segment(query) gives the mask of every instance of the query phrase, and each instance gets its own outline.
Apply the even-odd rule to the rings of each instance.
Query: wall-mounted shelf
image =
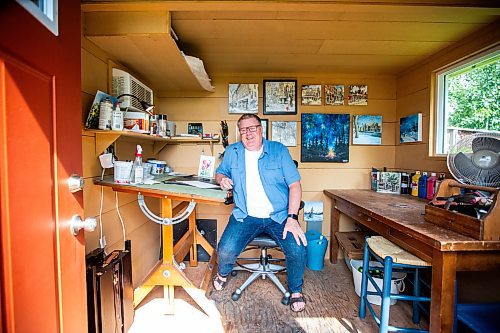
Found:
[[[127,137],[139,140],[153,141],[153,154],[156,155],[167,145],[186,144],[209,144],[211,152],[213,156],[213,147],[214,143],[218,143],[220,139],[205,139],[189,137],[180,137],[166,138],[154,136],[146,134],[128,131],[95,130],[83,130],[83,134],[95,136],[95,153],[97,157],[108,147],[121,137]]]
[[[199,78],[191,67],[189,62],[181,52],[171,35],[170,22],[170,13],[166,10],[151,9],[150,11],[125,9],[118,4],[110,4],[103,7],[89,3],[82,6],[84,27],[84,36],[119,62],[135,72],[156,90],[163,91],[205,91],[214,92],[208,77]]]

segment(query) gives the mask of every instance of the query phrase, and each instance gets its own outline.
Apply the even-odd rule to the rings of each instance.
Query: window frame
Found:
[[[50,31],[56,36],[59,36],[58,29],[58,0],[41,0],[44,9],[40,8],[36,4],[29,0],[17,0],[15,1],[24,8]]]
[[[433,139],[431,143],[432,148],[430,149],[431,156],[438,157],[446,157],[448,153],[444,151],[447,124],[447,120],[445,114],[447,107],[447,97],[446,76],[466,68],[483,61],[488,58],[494,57],[500,54],[500,45],[490,48],[466,58],[458,62],[450,64],[442,68],[435,71],[433,80],[434,86],[433,92],[435,97],[434,100],[434,108]]]

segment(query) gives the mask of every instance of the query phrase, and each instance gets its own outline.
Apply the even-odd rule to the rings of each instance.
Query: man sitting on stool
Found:
[[[232,270],[238,256],[255,237],[265,232],[277,242],[285,255],[287,274],[287,283],[291,294],[290,305],[292,311],[297,312],[303,311],[305,307],[305,300],[302,294],[303,276],[306,260],[306,237],[298,222],[298,213],[301,200],[301,191],[300,176],[287,148],[282,143],[264,140],[260,117],[254,114],[244,114],[239,119],[237,124],[241,137],[241,141],[226,147],[223,160],[216,171],[216,179],[223,190],[232,189],[235,205],[227,225],[221,237],[218,248],[218,272],[214,280],[214,289],[221,290],[225,287],[228,275]]]

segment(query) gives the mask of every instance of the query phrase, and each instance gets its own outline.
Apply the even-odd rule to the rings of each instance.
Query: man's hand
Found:
[[[219,183],[219,184],[223,190],[229,190],[233,188],[233,182],[230,178],[224,177],[224,179],[223,177]]]
[[[297,220],[291,218],[287,218],[283,233],[283,239],[287,238],[286,237],[287,232],[293,233],[292,234],[295,239],[296,243],[300,246],[300,240],[304,244],[302,245],[307,246],[307,240],[304,233]]]

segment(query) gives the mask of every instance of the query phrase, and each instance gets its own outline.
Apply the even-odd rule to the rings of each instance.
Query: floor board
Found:
[[[306,270],[303,289],[307,304],[305,311],[301,313],[293,313],[288,307],[281,304],[281,294],[270,280],[258,280],[248,287],[237,303],[231,299],[231,293],[245,280],[249,273],[240,271],[236,277],[232,277],[225,289],[219,292],[209,288],[209,299],[214,301],[221,315],[220,319],[226,333],[300,333],[359,332],[377,332],[377,326],[369,314],[365,320],[361,320],[358,316],[359,297],[355,294],[351,273],[342,261],[334,265],[326,262],[323,271],[312,271]],[[134,323],[128,333],[180,332],[185,333],[191,332],[204,333],[215,332],[213,324],[180,287],[175,289],[175,303],[176,313],[172,315],[161,314],[164,303],[162,296],[162,289],[156,288],[136,310]],[[403,302],[399,302],[391,308],[391,324],[399,326],[419,327],[411,323],[411,307]],[[202,267],[198,269],[187,268],[185,272],[196,280]],[[284,274],[279,278],[284,280]],[[425,322],[422,327],[427,327]]]

